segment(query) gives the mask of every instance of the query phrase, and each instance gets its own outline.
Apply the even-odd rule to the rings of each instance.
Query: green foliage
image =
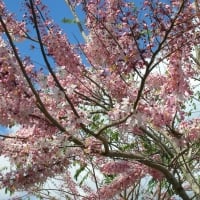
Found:
[[[120,145],[120,150],[123,151],[125,151],[133,149],[135,146],[135,144],[133,143],[127,144],[129,143],[125,144],[124,143],[121,147]]]
[[[145,136],[141,136],[143,144],[143,147],[147,150],[145,151],[149,154],[153,154],[157,152],[158,151],[157,146],[153,145],[152,141],[148,138]]]
[[[152,34],[152,32],[148,30],[142,30],[141,32],[141,36],[151,36]]]
[[[64,17],[62,20],[63,23],[72,24],[77,24],[77,21],[75,19],[71,19],[67,18]]]
[[[103,183],[106,184],[110,184],[116,176],[117,175],[104,175],[105,177]]]
[[[79,176],[81,173],[82,172],[85,170],[86,166],[87,165],[80,165],[80,166],[76,171],[74,177],[77,182]]]
[[[109,138],[110,140],[110,141],[114,142],[118,142],[119,140],[119,132],[117,131],[111,130],[113,129],[107,129],[106,134]]]
[[[89,172],[87,173],[85,174],[87,175],[84,175],[79,184],[81,186],[88,177],[89,176]]]
[[[86,164],[84,165],[80,165],[78,169],[76,171],[74,177],[77,182],[79,180],[77,179],[81,176],[80,175],[82,172],[86,174],[84,175],[83,178],[82,176],[80,182],[79,183],[80,187],[88,177],[89,175],[89,171],[86,173],[86,169],[87,165]]]
[[[9,194],[11,196],[14,194],[15,190],[13,189],[11,189],[7,187],[5,189],[5,194]]]
[[[94,131],[98,130],[102,125],[102,123],[103,125],[105,120],[102,116],[101,118],[101,114],[97,113],[98,114],[94,114],[91,118],[91,122],[92,121],[89,126],[89,128],[93,130]]]

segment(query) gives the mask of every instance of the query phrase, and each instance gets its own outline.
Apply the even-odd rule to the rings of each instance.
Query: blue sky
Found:
[[[47,5],[50,11],[50,15],[54,20],[57,24],[61,25],[62,29],[66,32],[70,40],[72,40],[74,39],[73,35],[74,33],[78,33],[78,29],[76,25],[74,24],[66,24],[62,23],[62,19],[65,17],[68,18],[72,18],[72,17],[71,13],[64,0],[59,0],[55,1],[51,0],[43,0],[42,2]],[[4,0],[5,3],[10,11],[13,11],[17,16],[21,15],[22,17],[22,12],[24,11],[20,11],[21,7],[21,3],[25,1],[23,0],[14,1],[12,0]],[[80,11],[79,14],[81,14]]]

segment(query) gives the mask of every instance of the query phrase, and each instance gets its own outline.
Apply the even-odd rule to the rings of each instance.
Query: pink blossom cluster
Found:
[[[59,30],[53,30],[55,29],[51,30],[43,37],[43,41],[46,46],[47,46],[48,54],[52,56],[55,60],[55,63],[59,66],[65,66],[67,72],[72,74],[75,73],[75,74],[80,73],[81,69],[81,66],[80,59],[75,53],[73,50],[73,47],[71,46],[66,38],[66,36]]]
[[[68,159],[64,160],[55,160],[53,163],[52,160],[48,163],[37,165],[33,165],[25,167],[21,169],[17,169],[16,171],[12,171],[6,174],[6,176],[4,175],[0,175],[1,183],[0,187],[8,187],[13,191],[20,189],[28,190],[26,189],[28,189],[35,184],[35,183],[40,184],[44,183],[46,181],[47,177],[51,177],[61,173],[64,171],[68,164]]]
[[[102,169],[101,167],[101,172],[105,173],[103,174],[109,174],[107,175],[113,174],[117,174],[122,173],[128,170],[129,170],[132,165],[133,164],[126,161],[112,161],[110,162],[109,162],[103,165]]]
[[[130,26],[127,22],[134,26],[137,23],[134,14],[130,14],[135,5],[129,4],[122,1],[103,1],[103,3],[90,1],[87,5],[88,14],[87,17],[87,24],[90,29],[90,33],[88,37],[88,41],[85,48],[85,52],[91,63],[95,66],[108,68],[112,72],[128,72],[132,70],[135,66],[139,59],[139,53],[131,36],[130,30]],[[121,7],[128,10],[122,14],[122,10],[118,9]],[[93,24],[89,22],[93,21]],[[98,50],[101,49],[101,51]]]
[[[26,32],[27,31],[24,21],[20,22],[15,19],[14,14],[8,12],[3,1],[1,0],[0,3],[0,8],[1,16],[4,21],[5,25],[6,23],[7,28],[14,40],[23,40]],[[0,26],[0,33],[3,33],[4,31],[2,26]]]
[[[64,153],[59,150],[64,145],[64,141],[60,141],[52,138],[47,139],[39,138],[39,136],[36,142],[35,139],[28,141],[25,139],[19,139],[13,144],[12,139],[6,141],[8,145],[2,146],[3,148],[1,153],[5,155],[10,157],[10,162],[16,165],[16,169],[6,174],[6,176],[2,175],[1,182],[2,186],[9,187],[13,189],[13,190],[17,190],[18,188],[27,189],[32,186],[36,183],[41,183],[45,182],[48,177],[51,177],[61,173],[66,170],[69,164],[69,157],[72,156],[73,158],[73,154]],[[23,140],[26,141],[28,142],[23,142]],[[13,145],[9,145],[11,143]],[[28,130],[31,131],[31,129]]]
[[[86,138],[85,145],[85,152],[89,154],[99,154],[102,150],[102,143],[98,140],[92,137],[88,137],[90,138]]]
[[[103,200],[110,199],[115,196],[115,195],[120,193],[123,189],[128,188],[133,184],[139,179],[143,177],[145,173],[145,167],[139,164],[135,163],[129,163],[125,161],[121,161],[114,163],[114,161],[106,164],[102,167],[103,172],[106,172],[106,174],[118,174],[112,181],[110,184],[106,185],[105,185],[96,192],[97,193],[92,194],[88,197],[85,199],[89,199],[93,200],[99,198]],[[129,166],[129,167],[126,166],[130,165]],[[124,171],[123,169],[124,166]]]
[[[22,75],[19,68],[16,60],[14,56],[9,48],[5,43],[1,37],[0,41],[1,45],[0,46],[0,52],[1,56],[0,61],[0,96],[1,102],[0,106],[1,114],[1,118],[0,120],[3,125],[19,123],[23,123],[27,121],[26,117],[35,110],[31,104],[33,104],[34,99],[33,101],[32,95],[29,88],[27,88],[27,84],[23,82],[25,80]],[[30,68],[28,74],[31,74],[32,69],[31,71]],[[29,63],[26,67],[30,67]]]
[[[197,141],[200,137],[200,124],[199,126],[200,119],[198,118],[194,118],[193,120],[183,121],[184,122],[180,123],[179,128],[182,134],[184,134],[185,138],[185,141],[186,143],[189,142]]]

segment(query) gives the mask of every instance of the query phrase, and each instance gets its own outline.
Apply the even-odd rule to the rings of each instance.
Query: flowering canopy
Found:
[[[64,32],[54,22],[50,17],[46,6],[39,0],[24,0],[23,6],[24,12],[23,21],[18,21],[15,15],[7,10],[6,5],[0,1],[0,114],[0,125],[9,126],[20,125],[20,129],[14,134],[4,137],[0,142],[2,155],[10,158],[11,163],[15,164],[16,168],[7,173],[2,172],[0,176],[2,188],[6,188],[11,191],[25,190],[43,197],[42,186],[48,178],[61,176],[63,183],[58,190],[63,192],[66,198],[85,199],[129,199],[147,195],[151,198],[166,199],[173,198],[175,194],[186,200],[190,199],[189,190],[194,198],[200,197],[199,164],[200,118],[195,114],[200,98],[198,88],[200,67],[199,52],[200,36],[199,32],[200,14],[198,1],[176,0],[165,1],[159,0],[146,0],[141,3],[141,8],[129,0],[102,0],[66,1],[85,40],[83,44],[71,44]],[[33,52],[38,50],[45,66],[41,67],[33,62],[31,55],[22,56],[18,47],[19,41],[24,42],[28,41]],[[85,13],[85,24],[81,23],[76,12],[78,7]],[[70,173],[75,162],[79,167],[74,177]],[[141,190],[139,186],[142,182],[147,181],[146,190]],[[77,179],[81,172],[86,174],[80,183]]]

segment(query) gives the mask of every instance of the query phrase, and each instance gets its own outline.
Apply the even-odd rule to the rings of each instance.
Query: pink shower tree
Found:
[[[145,0],[139,9],[132,1],[124,0],[92,0],[74,1],[66,0],[66,4],[70,9],[85,41],[84,43],[71,44],[64,32],[59,28],[49,16],[47,7],[39,0],[24,0],[23,8],[24,12],[23,21],[17,21],[14,14],[10,13],[1,0],[0,7],[0,124],[11,127],[18,124],[20,128],[16,133],[5,136],[1,135],[0,146],[0,154],[10,159],[11,164],[16,166],[11,171],[7,172],[2,171],[0,177],[0,186],[11,192],[23,190],[41,197],[50,196],[53,189],[57,191],[67,199],[100,200],[117,199],[136,199],[140,196],[152,199],[173,199],[177,195],[184,200],[200,198],[200,178],[199,174],[200,162],[200,119],[198,115],[200,72],[199,47],[200,43],[199,22],[200,14],[198,1],[176,0],[167,1],[157,0]],[[32,61],[31,51],[27,51],[30,55],[23,56],[18,47],[19,42],[29,42],[32,51],[38,51],[38,57],[44,61],[44,66],[40,66]],[[48,178],[60,177],[60,188],[42,188]],[[85,13],[84,23],[78,18],[77,7]]]

